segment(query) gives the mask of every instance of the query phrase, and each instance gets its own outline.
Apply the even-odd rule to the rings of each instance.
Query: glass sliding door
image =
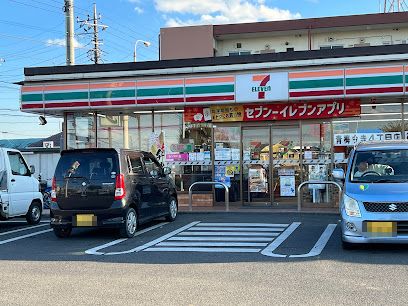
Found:
[[[272,134],[271,136],[272,142],[270,152],[271,150],[273,168],[272,173],[273,174],[271,190],[273,194],[273,206],[277,208],[287,209],[288,208],[295,208],[297,200],[297,188],[301,182],[301,161],[300,130],[297,122],[296,125],[282,126],[272,126],[271,130]]]
[[[241,140],[241,130],[240,126],[216,126],[214,129],[214,178],[216,182],[224,182],[229,188],[229,198],[230,202],[241,202],[240,191],[240,171],[241,173],[240,164]],[[221,186],[215,186],[215,198],[216,202],[225,202],[224,190]]]
[[[330,122],[320,122],[316,123],[302,122],[302,145],[303,167],[303,181],[313,180],[328,181],[332,168],[332,135]],[[331,185],[313,184],[312,185],[306,186],[302,189],[303,206],[319,207],[324,206],[333,206],[335,202],[332,194],[337,191]]]
[[[270,192],[270,141],[270,127],[254,127],[252,128],[243,128],[242,133],[242,148],[243,156],[242,160],[243,170],[243,202],[247,205],[270,205],[271,201]]]

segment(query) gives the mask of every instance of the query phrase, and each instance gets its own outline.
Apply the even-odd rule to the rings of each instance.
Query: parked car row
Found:
[[[51,226],[58,237],[64,238],[69,236],[74,227],[106,227],[119,228],[121,236],[129,238],[134,236],[139,225],[155,218],[164,217],[169,221],[174,221],[177,216],[178,210],[176,187],[169,175],[171,169],[162,167],[151,153],[138,151],[107,149],[79,149],[62,151],[52,183],[50,207]],[[34,169],[30,170],[20,152],[16,150],[1,148],[0,153],[0,220],[6,220],[14,217],[25,216],[30,225],[40,223],[43,204],[43,196],[40,191],[39,181],[33,176]]]
[[[175,184],[169,176],[171,169],[162,167],[151,153],[130,150],[101,149],[79,149],[62,151],[52,183],[50,206],[50,223],[56,236],[63,238],[68,237],[74,227],[118,227],[122,237],[134,237],[139,224],[164,216],[169,221],[174,221],[177,216],[178,208],[177,196]],[[340,169],[333,170],[333,177],[344,184],[340,206],[342,239],[343,247],[349,249],[356,244],[367,243],[408,243],[408,142],[359,144],[350,154],[346,173]],[[43,204],[43,200],[38,181],[33,175],[35,169],[29,168],[20,152],[12,149],[0,148],[0,221],[24,215],[30,225],[40,223]]]

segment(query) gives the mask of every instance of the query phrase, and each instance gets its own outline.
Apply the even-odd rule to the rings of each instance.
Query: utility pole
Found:
[[[92,38],[93,48],[88,51],[88,55],[95,64],[99,64],[101,59],[101,52],[100,45],[102,45],[102,41],[98,37],[99,28],[106,30],[109,26],[102,24],[98,24],[101,19],[101,15],[98,16],[96,6],[94,3],[93,13],[93,17],[88,16],[86,20],[80,20],[77,16],[77,22],[80,23],[80,28],[84,27],[85,34],[93,34],[93,40]],[[92,33],[89,33],[90,30],[92,30]]]
[[[75,65],[75,56],[74,35],[74,9],[73,0],[65,0],[64,11],[65,11],[66,19],[66,64],[69,65]]]
[[[94,36],[93,40],[94,44],[94,63],[97,64],[99,63],[100,53],[98,35],[98,21],[96,8],[96,4],[94,4],[93,20],[94,22],[93,26],[94,32]]]

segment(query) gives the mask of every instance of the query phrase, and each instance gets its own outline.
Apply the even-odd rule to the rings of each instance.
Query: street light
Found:
[[[137,45],[139,42],[144,43],[142,44],[146,47],[148,47],[152,44],[150,42],[142,40],[138,40],[135,42],[134,49],[134,62],[136,62],[136,51]]]

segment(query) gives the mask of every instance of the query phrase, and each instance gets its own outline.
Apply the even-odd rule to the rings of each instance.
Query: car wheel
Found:
[[[121,237],[128,238],[133,238],[137,230],[138,223],[138,219],[136,211],[132,208],[129,208],[126,213],[125,220],[120,229],[120,233]]]
[[[167,221],[172,222],[176,219],[178,211],[178,209],[177,200],[173,197],[171,197],[169,201],[168,212],[168,214],[166,218]]]
[[[42,206],[40,202],[33,202],[30,207],[26,215],[26,219],[28,223],[28,224],[32,225],[39,224],[41,220],[42,210]]]
[[[67,238],[71,235],[72,229],[72,227],[70,226],[66,227],[54,227],[53,230],[55,235],[59,238]]]

